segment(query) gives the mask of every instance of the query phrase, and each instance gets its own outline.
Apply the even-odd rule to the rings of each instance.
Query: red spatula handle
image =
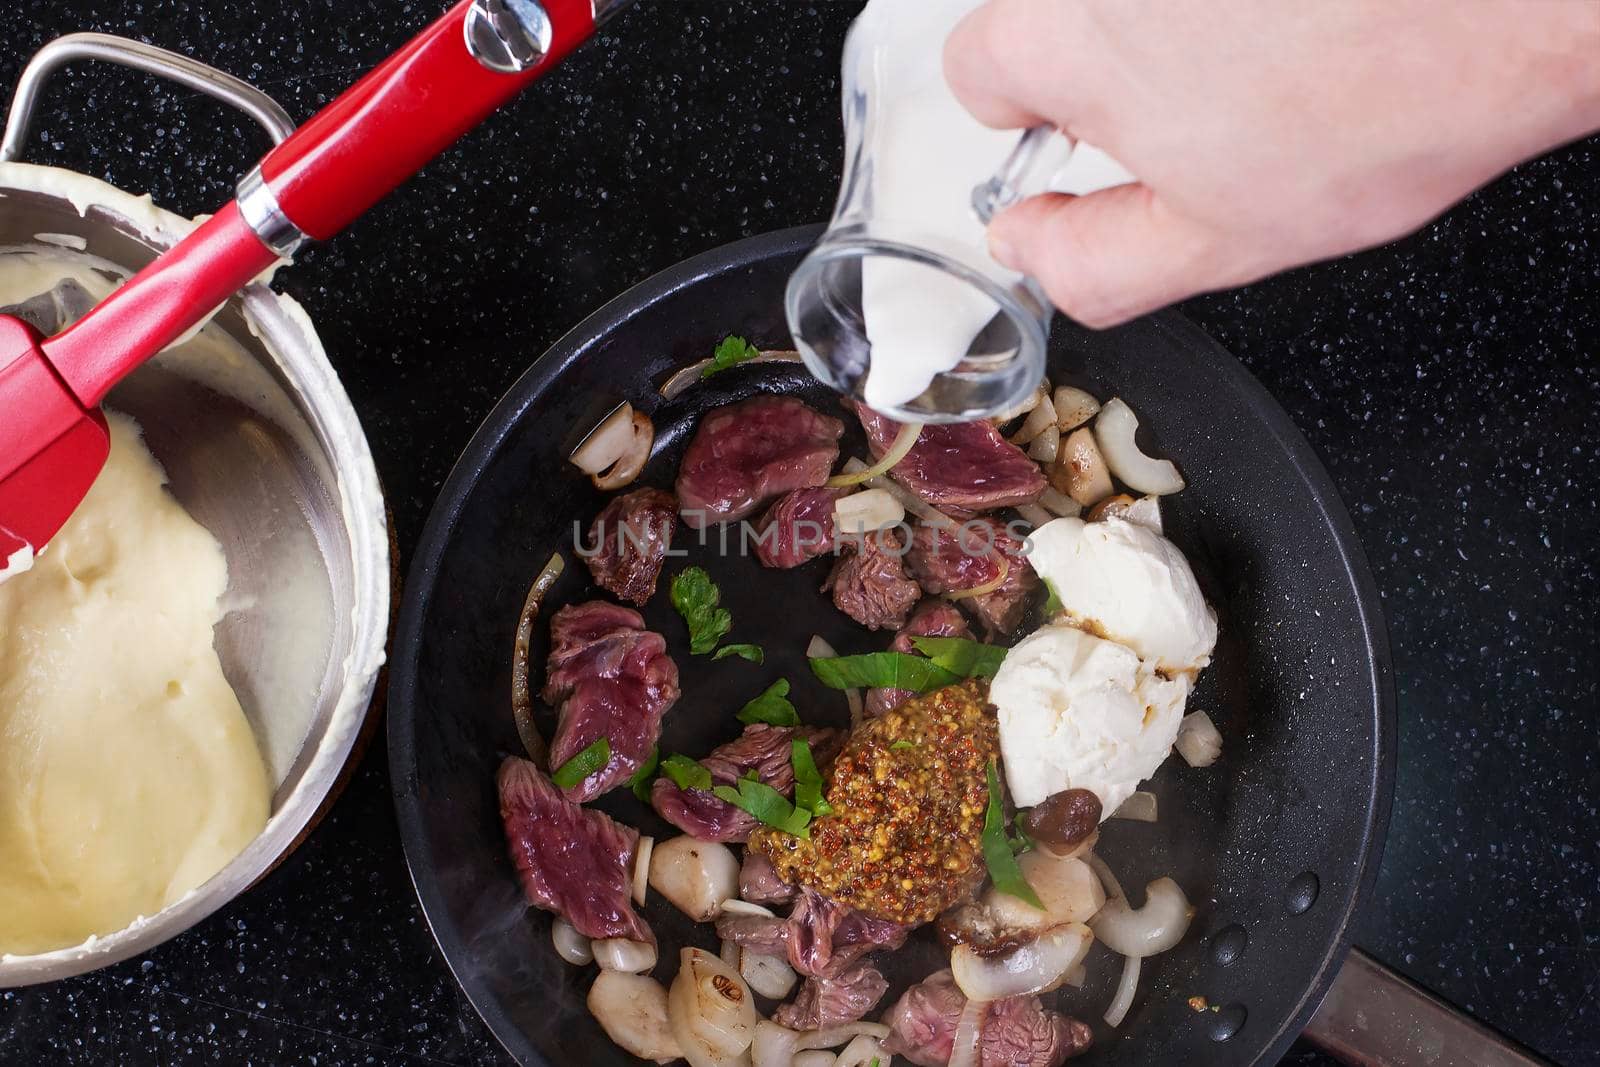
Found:
[[[283,234],[328,239],[555,64],[594,31],[594,0],[464,0],[327,106],[263,159],[254,178],[255,193],[230,204],[110,295],[74,326],[45,342],[42,349],[85,408],[94,408],[117,381],[205,318],[226,299],[277,261]],[[508,20],[510,45],[496,52],[495,17]]]
[[[543,0],[550,35],[540,61],[518,73],[498,73],[468,51],[465,34],[473,4],[466,0],[355,84],[265,157],[259,170],[287,218],[314,239],[326,241],[588,38],[594,27],[592,0]]]

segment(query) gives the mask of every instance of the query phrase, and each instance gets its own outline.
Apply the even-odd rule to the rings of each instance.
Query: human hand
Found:
[[[960,24],[945,48],[945,75],[959,99],[984,123],[1001,128],[1051,124],[1108,152],[1141,181],[1079,197],[1052,194],[1031,198],[998,215],[989,228],[991,252],[1000,263],[1033,275],[1062,310],[1088,326],[1105,327],[1203,291],[1241,285],[1282,269],[1381,243],[1409,232],[1517,162],[1600,128],[1600,3],[1595,0],[1476,0],[1468,4],[1427,0],[1339,0],[1306,4],[1269,0],[1159,3],[1154,0],[990,0]]]

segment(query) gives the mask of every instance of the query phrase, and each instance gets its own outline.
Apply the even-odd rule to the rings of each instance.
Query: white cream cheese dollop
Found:
[[[1148,671],[1131,650],[1068,625],[1045,625],[1011,649],[991,685],[990,699],[996,708],[1007,783],[1018,806],[1033,806],[1067,787],[1090,789],[1100,798],[1104,814],[1112,813],[1165,758],[1175,739],[1189,689],[1187,678],[1167,679]]]
[[[257,836],[268,818],[272,788],[255,739],[212,643],[228,579],[222,548],[164,489],[165,477],[129,418],[110,414],[111,456],[82,504],[29,570],[0,585],[0,953],[22,955],[56,950],[115,932],[141,916],[153,916],[210,878]]]
[[[1111,815],[1161,765],[1175,741],[1193,679],[1209,661],[1217,638],[1216,616],[1204,600],[1190,566],[1176,546],[1148,528],[1116,518],[1092,523],[1063,517],[1030,532],[1029,564],[1051,585],[1063,606],[1062,621],[1041,628],[1009,651],[991,684],[990,699],[996,708],[1007,783],[1017,804],[1026,808],[1070,787],[1089,789],[1101,799],[1103,817]]]
[[[1058,518],[1030,532],[1029,563],[1056,591],[1069,620],[1134,651],[1151,668],[1170,673],[1196,673],[1208,664],[1217,638],[1216,614],[1205,602],[1188,561],[1171,541],[1145,526],[1114,517],[1089,524],[1077,518]]]

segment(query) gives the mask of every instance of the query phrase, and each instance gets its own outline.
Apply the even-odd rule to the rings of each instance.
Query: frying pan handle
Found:
[[[594,31],[596,20],[594,0],[463,0],[330,104],[263,159],[256,175],[247,178],[241,190],[265,189],[257,198],[275,203],[283,231],[328,240],[510,98],[546,72]]]
[[[1383,965],[1359,949],[1353,949],[1303,1036],[1343,1062],[1364,1067],[1457,1067],[1545,1067],[1545,1062]]]

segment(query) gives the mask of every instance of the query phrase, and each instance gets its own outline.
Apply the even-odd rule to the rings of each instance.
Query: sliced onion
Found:
[[[775,913],[763,906],[745,901],[736,897],[724,901],[721,908],[721,914],[738,914],[769,918],[775,918]]]
[[[1159,534],[1164,534],[1164,527],[1159,504],[1159,496],[1147,495],[1134,501],[1126,510],[1123,517],[1128,521],[1145,527]]]
[[[631,888],[631,896],[637,906],[644,906],[648,893],[648,880],[650,865],[654,847],[654,838],[647,835],[640,837],[632,873]]]
[[[853,1038],[862,1035],[867,1035],[880,1040],[887,1038],[891,1030],[887,1025],[862,1021],[834,1025],[818,1030],[803,1032],[800,1037],[800,1049],[833,1048],[844,1044]]]
[[[1068,435],[1061,445],[1056,462],[1050,472],[1051,485],[1066,494],[1083,507],[1091,506],[1113,492],[1109,469],[1092,432],[1087,428],[1079,428]]]
[[[592,477],[593,484],[602,491],[609,491],[624,487],[636,479],[648,461],[653,447],[654,435],[653,423],[643,412],[634,412],[632,419],[634,437],[628,449],[612,468],[604,474]]]
[[[620,938],[595,940],[591,946],[595,960],[602,969],[624,973],[637,974],[652,971],[658,959],[656,945]]]
[[[863,1037],[880,1042],[890,1034],[890,1027],[881,1024],[865,1022],[848,1023],[813,1031],[797,1032],[767,1019],[757,1024],[751,1049],[752,1067],[802,1067],[807,1061],[804,1057],[813,1051],[833,1048]],[[882,1062],[886,1066],[888,1062],[886,1057]]]
[[[1009,439],[1011,443],[1020,446],[1028,445],[1048,429],[1055,429],[1055,411],[1047,404],[1040,404],[1031,410],[1021,426]]]
[[[770,1020],[761,1020],[755,1028],[751,1048],[751,1067],[794,1067],[801,1034]]]
[[[948,1067],[980,1067],[980,1044],[982,1023],[989,1009],[989,1004],[969,997],[962,1010],[954,1036]]]
[[[1158,820],[1158,803],[1156,795],[1147,791],[1137,791],[1131,794],[1108,818],[1154,823]]]
[[[1124,965],[1116,992],[1104,1015],[1105,1023],[1114,1028],[1120,1026],[1124,1020],[1136,994],[1141,967],[1140,957],[1129,956],[1124,958]]]
[[[1031,526],[1036,528],[1050,522],[1054,517],[1050,513],[1037,504],[1020,504],[1016,509],[1019,516]]]
[[[1083,511],[1082,505],[1054,487],[1047,487],[1040,495],[1038,502],[1045,510],[1058,517],[1078,517]]]
[[[602,971],[591,987],[587,1000],[588,1009],[613,1042],[632,1055],[662,1063],[681,1058],[683,1054],[672,1032],[669,1020],[668,997],[665,989],[652,978],[613,971]]]
[[[684,948],[680,955],[680,967],[669,994],[668,1007],[672,1032],[691,1067],[734,1067],[745,1062],[757,1027],[758,1018],[750,990],[739,974],[716,957],[698,948]]]
[[[1060,386],[1055,391],[1052,404],[1058,427],[1062,433],[1067,433],[1086,423],[1102,409],[1099,401],[1090,393],[1072,386]]]
[[[990,1001],[1036,993],[1056,987],[1065,975],[1083,960],[1094,940],[1090,928],[1079,922],[1054,927],[1003,955],[985,957],[968,944],[958,944],[950,954],[951,970],[957,986],[971,999]]]
[[[798,977],[785,958],[757,953],[746,950],[742,952],[738,968],[741,975],[753,991],[761,996],[780,1001],[789,995]]]
[[[1030,458],[1045,464],[1053,463],[1058,456],[1061,436],[1059,431],[1052,423],[1039,435],[1029,445],[1027,453]]]
[[[1094,423],[1094,435],[1111,473],[1127,485],[1141,493],[1163,495],[1179,492],[1186,484],[1174,464],[1167,460],[1153,458],[1141,452],[1134,440],[1139,422],[1131,409],[1118,398],[1112,398],[1101,410]]]
[[[1185,761],[1192,767],[1209,767],[1219,758],[1222,750],[1222,736],[1206,713],[1198,711],[1186,715],[1181,722],[1174,747]]]
[[[995,591],[1003,585],[1009,574],[1009,562],[1003,553],[997,557],[999,562],[999,570],[997,576],[990,581],[967,589],[951,590],[944,594],[945,599],[952,600],[957,600],[982,596]]]
[[[836,529],[841,532],[858,534],[882,529],[903,522],[906,513],[903,506],[894,495],[882,489],[869,489],[841,497],[834,503],[833,518]]]
[[[715,919],[726,901],[737,897],[739,862],[730,849],[721,843],[701,841],[685,834],[655,845],[649,867],[649,884],[692,919],[703,923]]]
[[[1151,882],[1146,888],[1147,899],[1143,907],[1133,910],[1125,897],[1108,898],[1106,904],[1090,923],[1096,937],[1114,951],[1127,956],[1145,957],[1165,952],[1179,943],[1189,927],[1195,911],[1175,881],[1164,877]]]
[[[868,1035],[858,1035],[838,1055],[836,1061],[837,1067],[881,1067],[884,1059],[884,1054],[880,1041]]]
[[[1081,989],[1086,982],[1087,974],[1086,965],[1080,964],[1064,976],[1062,985],[1076,989]]]
[[[733,968],[738,969],[742,956],[742,949],[735,941],[725,940],[720,943],[719,957],[724,963]]]
[[[1035,849],[1018,857],[1018,868],[1045,907],[1042,911],[1021,900],[990,887],[983,899],[984,906],[999,928],[1022,931],[1039,931],[1066,924],[1087,923],[1104,905],[1106,898],[1099,879],[1086,863],[1078,859],[1058,859]]]
[[[843,473],[828,479],[825,484],[831,487],[848,487],[856,485],[888,472],[910,452],[917,440],[923,427],[923,423],[905,423],[901,427],[890,447],[876,463],[860,471]]]
[[[864,480],[861,484],[870,488],[883,490],[894,496],[909,513],[915,515],[929,525],[941,527],[953,527],[958,525],[953,518],[929,504],[884,474]],[[851,474],[867,470],[866,465],[859,459],[853,457],[842,466],[842,473]]]
[[[659,389],[660,395],[667,400],[675,399],[694,383],[701,380],[704,369],[713,363],[713,359],[707,358],[674,372]],[[763,350],[756,356],[737,365],[741,366],[770,363],[799,363],[803,362],[798,352],[778,350]]]
[[[634,442],[633,407],[625,400],[605,416],[571,453],[570,461],[586,474],[596,476],[607,470],[626,454]]]
[[[552,941],[558,956],[568,963],[579,966],[587,965],[594,959],[590,940],[582,935],[565,918],[557,917],[552,924]]]
[[[530,759],[541,769],[548,769],[548,748],[534,721],[529,685],[529,658],[534,623],[541,609],[542,601],[565,569],[564,557],[559,552],[554,552],[531,584],[519,620],[514,642],[512,681],[512,696],[513,714],[518,734]]]
[[[1039,386],[1022,401],[1010,408],[1004,409],[989,418],[990,422],[996,426],[1001,426],[1020,416],[1031,413],[1049,399],[1049,381],[1041,381]]]
[[[1126,895],[1116,877],[1107,864],[1095,853],[1089,852],[1082,857],[1100,879],[1108,901],[1114,899],[1126,899]]]
[[[836,1067],[838,1061],[836,1056],[830,1051],[819,1049],[802,1051],[796,1054],[790,1062],[793,1067]]]
[[[850,714],[851,729],[857,728],[863,720],[864,712],[864,701],[858,688],[848,688],[843,691]],[[837,652],[821,635],[813,635],[806,649],[806,657],[811,658],[836,658]]]

